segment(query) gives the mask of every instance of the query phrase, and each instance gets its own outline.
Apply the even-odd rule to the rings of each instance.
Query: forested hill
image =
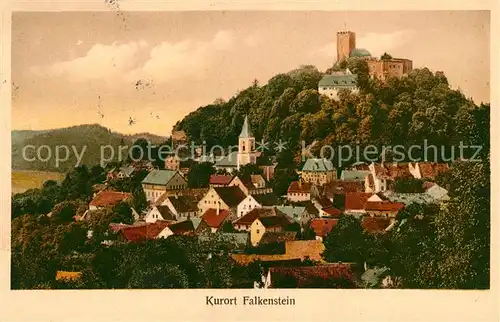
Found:
[[[79,155],[85,145],[86,147],[82,160],[82,164],[89,165],[96,165],[100,163],[101,146],[112,145],[118,151],[117,147],[121,145],[126,145],[131,146],[139,137],[148,140],[154,144],[163,143],[168,138],[145,133],[134,135],[126,135],[112,131],[98,124],[89,124],[51,130],[37,131],[12,131],[12,169],[46,170],[63,172],[74,167],[77,161],[75,154],[72,150],[74,146]],[[56,146],[67,146],[71,152],[68,160],[60,163],[56,168],[54,157],[45,162],[40,160],[30,161],[25,160],[22,155],[22,148],[29,145],[39,147],[44,145],[49,147],[53,156],[55,152]],[[30,159],[35,156],[31,148],[27,153]],[[47,150],[44,148],[41,152],[42,158],[46,158]],[[61,157],[64,157],[64,151],[61,149]]]
[[[290,142],[289,146],[299,147],[302,140],[309,144],[315,141],[333,146],[358,143],[364,145],[423,144],[424,138],[430,143],[447,146],[464,142],[486,143],[488,135],[489,121],[489,104],[477,106],[459,91],[451,89],[444,73],[434,73],[426,68],[413,70],[408,76],[400,79],[391,79],[385,85],[376,80],[369,79],[367,63],[355,58],[331,68],[328,72],[348,67],[354,73],[358,73],[358,84],[361,89],[359,94],[344,92],[340,94],[340,101],[335,101],[320,95],[317,90],[317,84],[324,74],[312,66],[304,66],[290,72],[276,75],[265,85],[261,86],[256,82],[227,101],[217,100],[212,104],[201,107],[176,124],[175,129],[186,131],[190,139],[201,142],[205,140],[209,146],[217,144],[225,146],[235,144],[243,122],[244,115],[248,115],[252,128],[257,140],[263,139],[273,142],[281,140]]]

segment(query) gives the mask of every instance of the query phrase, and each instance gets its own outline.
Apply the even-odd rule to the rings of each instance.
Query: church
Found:
[[[218,171],[224,169],[230,173],[232,173],[235,169],[238,170],[243,166],[247,164],[255,164],[258,156],[261,154],[255,150],[255,137],[253,136],[247,116],[245,116],[244,122],[239,138],[238,151],[231,152],[219,160],[215,162],[215,167]]]

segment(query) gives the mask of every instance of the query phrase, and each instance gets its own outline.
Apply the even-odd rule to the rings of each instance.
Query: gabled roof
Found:
[[[124,173],[126,176],[130,176],[135,170],[135,168],[130,166],[125,166],[127,167],[120,167],[120,171]]]
[[[206,222],[209,227],[218,228],[221,226],[225,219],[229,216],[230,212],[228,210],[224,209],[220,210],[218,215],[216,209],[210,208],[202,215],[202,219]]]
[[[331,171],[335,171],[332,161],[325,159],[321,159],[313,158],[307,160],[302,169],[302,171],[322,172]]]
[[[289,192],[287,193],[310,193],[312,186],[312,184],[307,182],[296,181],[292,181],[289,186],[287,191]]]
[[[349,181],[335,180],[331,182],[322,186],[322,192],[325,196],[329,198],[333,198],[337,194],[344,194],[348,192],[364,192],[365,189],[363,181]]]
[[[124,201],[130,198],[131,197],[130,193],[123,192],[107,191],[100,191],[93,199],[90,203],[90,206],[103,207],[113,206],[117,204],[122,201]]]
[[[177,172],[178,171],[168,170],[160,170],[156,169],[152,171],[143,179],[142,183],[144,184],[163,185],[167,185],[167,184]]]
[[[364,217],[361,223],[361,225],[367,232],[372,233],[384,232],[386,228],[388,228],[390,224],[390,220],[389,218],[377,217]]]
[[[181,235],[188,234],[194,232],[194,226],[192,221],[190,220],[186,220],[184,221],[171,224],[168,226],[171,231],[176,235]]]
[[[265,206],[271,206],[276,205],[276,204],[278,200],[277,196],[273,193],[270,193],[266,194],[262,194],[252,195],[252,196],[260,205]]]
[[[253,184],[257,184],[261,182],[261,181],[265,181],[263,182],[267,183],[263,176],[260,174],[255,174],[257,175],[253,174],[255,175],[250,175],[250,179]]]
[[[389,201],[375,202],[370,202],[370,201],[365,203],[365,210],[372,211],[398,211],[402,209],[405,205],[402,203],[394,203]]]
[[[284,231],[282,232],[265,232],[262,237],[259,241],[258,245],[277,243],[281,243],[295,240],[297,235],[297,232],[291,231]]]
[[[332,206],[329,207],[323,208],[322,207],[322,211],[326,213],[328,215],[332,217],[336,217],[341,215],[342,213],[342,211]]]
[[[316,235],[317,236],[324,237],[334,228],[338,221],[338,219],[322,218],[315,218],[311,220],[310,226],[314,231]]]
[[[370,52],[367,50],[363,48],[354,48],[349,54],[350,57],[370,57],[372,56]]]
[[[344,75],[326,75],[319,81],[318,86],[319,87],[326,86],[343,87],[348,88],[352,87],[356,87],[357,81],[357,75],[353,74],[346,74]]]
[[[224,202],[227,206],[231,207],[236,207],[242,200],[246,198],[246,196],[244,192],[237,186],[232,186],[230,187],[215,187],[213,188],[218,195]]]
[[[75,281],[80,279],[82,275],[82,273],[81,272],[65,271],[57,271],[56,274],[56,281]]]
[[[160,233],[162,231],[169,225],[169,222],[159,220],[154,223],[147,224],[139,226],[135,226],[127,227],[123,228],[119,231],[127,241],[132,242],[155,239]]]
[[[290,221],[284,216],[271,216],[269,217],[263,217],[258,219],[262,224],[263,226],[267,228],[274,227],[285,227],[290,224]]]
[[[168,206],[156,206],[156,207],[160,213],[163,219],[167,221],[172,220],[176,220],[175,216],[170,210]]]
[[[287,218],[285,214],[277,209],[278,208],[275,207],[271,208],[255,208],[253,209],[242,217],[238,219],[233,223],[236,225],[251,225],[256,219],[261,218],[275,216],[283,216]]]
[[[304,212],[305,211],[305,207],[303,206],[294,206],[289,205],[285,206],[277,206],[276,209],[286,214],[288,217],[293,218],[295,219],[300,217]]]
[[[168,197],[169,200],[178,213],[195,212],[198,210],[197,203],[196,199],[194,197],[186,195],[180,195],[178,196],[172,196]]]
[[[248,119],[248,116],[245,116],[245,118],[241,133],[240,132],[239,138],[252,138],[253,136],[253,134],[250,127]]]
[[[395,202],[404,203],[402,204],[409,205],[414,203],[419,204],[426,204],[437,203],[437,201],[434,197],[429,194],[425,193],[404,193],[386,192],[385,195],[390,201]]]
[[[368,199],[372,194],[371,193],[357,192],[350,192],[345,194],[345,207],[343,207],[347,210],[360,210],[364,209],[364,206]]]
[[[209,184],[216,185],[226,185],[226,186],[230,183],[233,178],[233,176],[229,175],[223,175],[213,174],[210,176],[209,183]]]

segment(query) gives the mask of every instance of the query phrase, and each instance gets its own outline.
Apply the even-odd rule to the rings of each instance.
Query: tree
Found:
[[[134,220],[134,219],[130,205],[126,202],[122,201],[115,205],[112,210],[113,214],[113,221],[117,223],[133,224]]]
[[[168,289],[173,288],[179,289],[180,288],[186,288],[189,286],[188,277],[178,265],[166,264],[161,265],[149,265],[133,272],[127,286],[129,288],[151,289],[166,288]]]
[[[132,206],[139,214],[146,208],[148,204],[145,193],[141,185],[140,185],[133,191],[132,196]]]
[[[329,262],[336,262],[340,261],[345,262],[354,262],[358,264],[363,264],[366,259],[366,238],[365,233],[358,219],[350,215],[341,215],[336,225],[326,237],[324,241],[325,246],[325,250],[322,255],[325,260]]]
[[[396,178],[395,182],[395,186],[394,188],[396,192],[401,193],[421,193],[425,191],[425,189],[423,185],[423,180],[411,177],[407,178]]]
[[[188,184],[189,188],[197,188],[208,187],[209,183],[210,176],[216,172],[212,164],[208,162],[204,162],[197,164],[193,164],[190,169],[187,176]]]
[[[51,218],[56,221],[64,223],[66,222],[70,222],[74,221],[73,217],[74,217],[78,208],[78,203],[73,201],[65,201],[63,202],[58,204],[53,207]]]
[[[231,222],[227,221],[225,222],[224,222],[222,226],[221,231],[225,233],[233,233],[237,231],[235,229]]]

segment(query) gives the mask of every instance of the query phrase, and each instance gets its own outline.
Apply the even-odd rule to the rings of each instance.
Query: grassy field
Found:
[[[51,180],[60,181],[64,179],[64,174],[55,172],[36,171],[26,170],[13,170],[12,173],[11,183],[12,187],[12,194],[19,193],[23,192],[29,189],[41,187],[44,181]]]

